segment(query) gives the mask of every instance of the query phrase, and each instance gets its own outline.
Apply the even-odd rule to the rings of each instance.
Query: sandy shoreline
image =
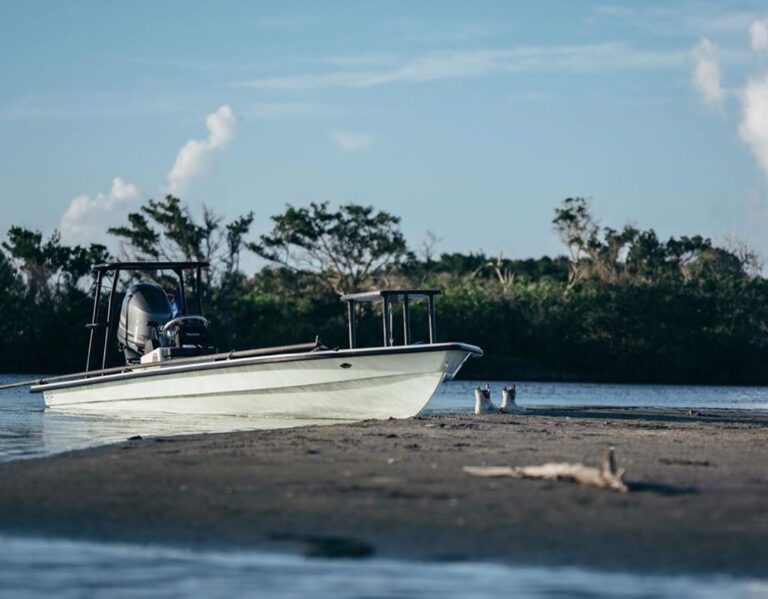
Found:
[[[521,564],[566,564],[596,568],[656,572],[699,572],[765,576],[768,548],[768,415],[741,412],[633,409],[551,409],[518,416],[455,416],[138,440],[47,458],[0,464],[0,531],[16,534],[233,547],[242,546],[297,550],[314,555],[405,557],[423,559],[482,559]],[[559,482],[473,478],[461,472],[464,465],[530,465],[553,461],[583,461],[597,465],[605,448],[614,445],[632,492],[621,494]]]

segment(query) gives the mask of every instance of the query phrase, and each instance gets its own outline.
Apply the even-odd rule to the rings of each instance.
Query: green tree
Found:
[[[128,225],[108,229],[108,233],[121,239],[124,254],[129,258],[135,260],[208,261],[211,265],[209,283],[225,276],[232,276],[239,268],[239,258],[248,232],[253,221],[252,212],[238,218],[223,226],[223,218],[207,207],[203,208],[202,219],[198,222],[179,198],[168,195],[162,200],[150,200],[136,212],[128,214]]]
[[[330,210],[328,202],[313,203],[306,207],[299,208],[289,205],[285,212],[272,217],[274,227],[270,233],[261,236],[258,243],[248,243],[247,247],[263,258],[292,270],[305,270],[320,275],[329,289],[335,293],[345,293],[353,291],[380,278],[388,266],[410,257],[405,239],[400,230],[400,218],[383,211],[377,211],[373,207],[350,204],[340,206],[338,210]]]
[[[59,233],[56,231],[46,240],[41,232],[14,226],[8,232],[6,240],[2,242],[2,246],[14,261],[25,278],[29,289],[33,295],[45,297],[75,288],[83,277],[90,273],[91,267],[94,263],[103,262],[109,259],[109,254],[105,245],[93,244],[87,247],[62,245]]]

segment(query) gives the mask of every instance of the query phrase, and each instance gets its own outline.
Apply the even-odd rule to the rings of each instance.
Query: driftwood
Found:
[[[607,449],[601,468],[590,467],[580,463],[549,463],[538,466],[516,467],[493,467],[467,466],[463,467],[464,472],[473,476],[488,477],[508,477],[520,479],[527,478],[549,480],[563,480],[575,482],[584,485],[613,490],[620,492],[628,492],[628,487],[623,481],[624,469],[617,468],[614,453],[614,447]]]

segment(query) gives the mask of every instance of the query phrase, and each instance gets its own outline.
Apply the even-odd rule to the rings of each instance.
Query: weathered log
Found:
[[[520,479],[529,478],[534,479],[571,481],[579,484],[614,490],[620,492],[628,492],[628,487],[623,481],[624,469],[617,468],[613,446],[607,450],[601,468],[590,467],[580,463],[549,463],[538,466],[516,467],[493,467],[467,466],[463,467],[464,472],[473,476],[488,477],[508,477]]]

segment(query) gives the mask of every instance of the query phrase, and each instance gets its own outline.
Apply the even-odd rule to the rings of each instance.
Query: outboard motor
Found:
[[[173,318],[173,311],[165,291],[160,285],[150,282],[141,282],[130,286],[123,300],[117,334],[117,338],[120,349],[124,352],[127,362],[137,362],[148,348],[152,349],[161,345],[160,333],[159,329]]]

